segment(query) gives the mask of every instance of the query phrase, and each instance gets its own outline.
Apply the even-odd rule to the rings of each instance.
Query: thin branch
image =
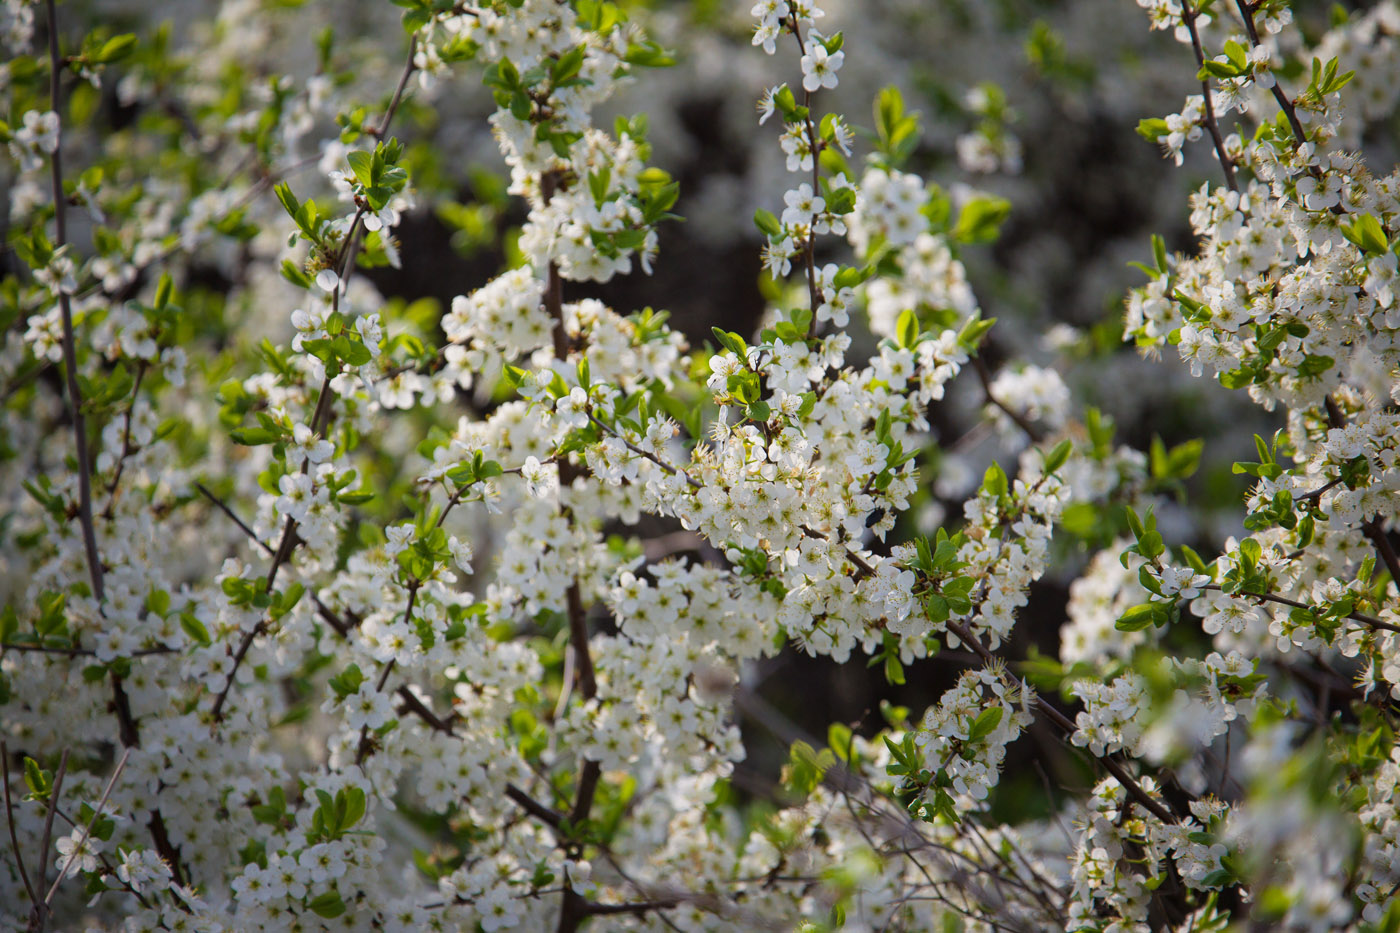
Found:
[[[1382,525],[1378,518],[1372,517],[1362,524],[1363,534],[1369,539],[1382,560],[1395,584],[1400,588],[1400,562]]]
[[[265,622],[261,621],[244,635],[235,653],[233,664],[223,687],[217,696],[211,710],[213,722],[221,722],[224,703],[232,687],[237,673],[253,642],[266,628]],[[297,543],[294,518],[288,517],[265,583],[265,592],[271,593],[280,567],[288,560]],[[407,61],[381,125],[374,135],[381,137],[386,133],[401,102],[409,78],[415,70],[416,36],[411,39]],[[357,237],[366,208],[360,206],[355,215],[334,266],[338,279],[343,281],[347,269],[352,268],[357,247]],[[322,436],[328,424],[331,410],[331,376],[328,372],[323,380],[310,427],[313,436]],[[334,310],[338,311],[342,287],[338,282],[332,294]],[[303,473],[309,469],[309,459],[303,461]]]
[[[92,817],[84,828],[75,847],[75,857],[66,861],[44,899],[45,908],[47,908],[76,858],[76,853],[81,851],[108,800],[115,783],[126,765],[132,749],[128,746],[123,752],[105,786]]]
[[[1229,596],[1252,599],[1259,603],[1270,602],[1316,612],[1316,607],[1300,601],[1274,594],[1243,591],[1228,594],[1219,584],[1203,584],[1199,589],[1222,592]],[[1372,616],[1356,612],[1350,612],[1345,617],[1377,629],[1400,633],[1400,627]]]
[[[578,580],[570,581],[565,595],[574,671],[584,701],[592,700],[598,691],[590,649],[586,613]],[[550,261],[542,303],[553,321],[552,340],[556,358],[561,362],[567,359],[570,347],[563,311],[562,279],[557,263]],[[601,772],[600,763],[585,757],[581,763],[575,802],[568,816],[574,824],[585,821],[590,813]],[[557,933],[573,933],[586,918],[586,901],[565,883]],[[561,510],[566,516],[571,512],[563,502],[564,493],[582,473],[566,456],[558,460]],[[541,175],[541,198],[547,205],[556,192],[561,180],[557,171],[547,171]]]
[[[817,324],[817,309],[822,303],[824,297],[816,277],[815,254],[816,236],[810,228],[803,244],[803,256],[808,287],[809,301],[812,317],[808,327],[808,337],[815,335]],[[811,116],[812,93],[803,88],[803,105],[806,112],[804,121],[812,162],[812,187],[814,194],[821,195],[819,157],[823,145]],[[797,42],[801,56],[807,56],[807,49],[800,31],[797,15],[794,11],[789,17],[789,27]]]
[[[1295,498],[1295,502],[1315,501],[1328,491],[1343,483],[1344,479],[1339,477],[1326,483],[1322,486],[1307,493],[1301,494]]]
[[[0,652],[7,651],[13,651],[23,653],[40,653],[61,655],[70,657],[85,656],[97,656],[97,651],[74,646],[64,647],[15,643],[0,643]],[[141,649],[122,655],[126,657],[139,657],[179,653],[180,649],[171,647],[162,646],[153,648]]]
[[[972,362],[988,402],[1006,414],[1028,437],[1034,443],[1043,439],[1043,432],[1022,414],[1014,410],[995,395],[992,389],[990,373],[984,360],[979,356],[973,356]]]
[[[1294,145],[1295,150],[1307,142],[1307,135],[1297,115],[1294,104],[1283,92],[1276,80],[1270,90],[1287,119],[1295,138]],[[1253,9],[1254,4],[1241,0],[1235,0],[1252,47],[1259,47],[1260,41],[1254,21]]]
[[[68,399],[74,427],[79,484],[79,516],[93,597],[100,608],[105,599],[103,570],[97,549],[93,514],[90,470],[91,466],[87,442],[86,420],[82,410],[83,401],[77,379],[76,341],[73,323],[70,296],[61,288],[57,289],[64,333],[63,350]],[[139,745],[139,734],[121,678],[114,670],[110,675],[113,700],[112,707],[118,719],[121,743],[128,748]],[[51,176],[55,211],[56,247],[61,250],[67,246],[66,218],[61,155],[62,120],[60,132],[51,160]],[[51,109],[58,114],[61,105],[57,18],[54,0],[47,0]],[[157,839],[161,855],[171,860],[175,878],[179,881],[178,853],[167,845],[163,849]],[[152,810],[153,830],[164,832],[163,819],[159,810]]]
[[[203,496],[219,509],[245,533],[252,542],[269,554],[275,553],[273,548],[255,534],[252,528],[233,511],[231,507],[201,483],[195,482],[195,487]],[[315,593],[310,596],[319,616],[344,638],[358,623],[357,619],[353,624],[332,611]]]
[[[1362,523],[1362,532],[1370,541],[1388,570],[1394,583],[1400,588],[1400,562],[1378,517],[1373,516]],[[1324,407],[1329,426],[1336,429],[1346,427],[1347,419],[1332,395],[1328,394],[1324,399]]]
[[[412,625],[412,615],[415,605],[417,593],[422,585],[422,581],[415,578],[409,585],[407,602],[404,614],[404,625]],[[362,765],[371,748],[368,724],[361,727],[355,761],[356,765]],[[375,688],[376,693],[382,692],[392,671],[396,665],[396,658],[390,658],[384,666]]]
[[[1238,191],[1233,159],[1227,153],[1213,105],[1213,94],[1208,78],[1202,78],[1201,83],[1206,124],[1214,145],[1219,162],[1225,175],[1227,185],[1231,191]],[[1205,59],[1196,24],[1200,8],[1192,8],[1189,3],[1183,2],[1182,17],[1190,36],[1198,70],[1203,67]]]
[[[53,822],[69,757],[69,750],[64,748],[49,795],[39,855],[38,882],[36,889],[44,886],[47,870],[48,855],[52,834]],[[47,899],[41,902],[36,902],[34,911],[30,919],[30,929],[42,933],[47,917]]]
[[[125,412],[121,447],[114,475],[107,488],[108,496],[108,503],[102,514],[102,518],[109,521],[113,518],[118,488],[128,457],[135,452],[131,445],[131,430],[133,417],[141,385],[150,365],[144,360],[139,366],[132,391],[132,400]]]
[[[451,736],[456,736],[451,723],[457,718],[455,713],[444,719],[433,713],[407,685],[401,685],[396,692],[404,704],[404,710],[412,713],[435,731]]]
[[[83,412],[83,399],[77,377],[78,371],[75,335],[70,297],[60,281],[55,285],[61,313],[63,332],[63,353],[68,401],[74,431],[79,485],[79,517],[87,564],[95,601],[100,605],[104,600],[103,571],[97,549],[93,513],[86,417]],[[66,226],[66,197],[64,191],[62,165],[62,119],[50,162],[56,233],[55,247],[61,252],[68,245]],[[58,33],[55,0],[47,0],[49,57],[50,61],[50,107],[56,115],[61,110],[60,89],[61,61],[58,48]]]
[[[16,863],[33,910],[37,910],[40,902],[27,871],[22,851],[17,837],[15,816],[11,798],[9,771],[10,758],[7,745],[4,741],[0,739],[0,767],[3,767],[3,781],[4,803],[10,840]]]
[[[261,539],[252,528],[248,525],[222,500],[201,483],[195,482],[195,487],[207,500],[218,508],[232,521],[256,544],[270,554],[274,552],[273,548]]]
[[[638,915],[674,908],[685,902],[681,897],[641,902],[618,904],[602,904],[594,902],[586,902],[583,906],[583,912],[587,916]]]
[[[560,814],[536,800],[514,784],[507,784],[505,795],[528,813],[558,831],[562,825],[564,817]]]
[[[1157,800],[1150,796],[1132,776],[1113,758],[1099,755],[1096,759],[1110,773],[1136,802],[1166,824],[1174,825],[1178,819]],[[985,663],[991,664],[997,659],[965,625],[950,619],[946,624],[949,630],[971,647]],[[1037,694],[1035,698],[1035,709],[1069,735],[1074,733],[1077,727],[1070,719],[1042,697]]]

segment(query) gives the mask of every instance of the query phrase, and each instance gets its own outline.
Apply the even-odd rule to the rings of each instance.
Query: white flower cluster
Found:
[[[718,330],[699,352],[652,307],[629,315],[563,288],[649,268],[679,187],[649,162],[646,120],[621,117],[605,132],[590,115],[633,73],[670,57],[615,5],[593,0],[399,4],[411,52],[385,112],[368,116],[357,100],[384,93],[378,58],[346,73],[331,29],[310,78],[275,75],[262,56],[285,43],[264,3],[230,0],[174,81],[157,46],[125,67],[114,93],[141,117],[130,133],[90,128],[38,93],[56,68],[94,81],[127,40],[97,33],[71,58],[6,65],[13,256],[28,272],[4,279],[3,525],[0,709],[7,759],[7,845],[0,845],[0,924],[25,927],[55,872],[63,875],[52,924],[119,930],[951,929],[1218,929],[1231,922],[1314,930],[1393,921],[1400,877],[1399,755],[1389,698],[1400,697],[1400,611],[1393,541],[1400,488],[1400,307],[1396,293],[1400,176],[1369,170],[1343,114],[1336,58],[1356,58],[1363,117],[1389,113],[1399,16],[1391,0],[1332,29],[1310,74],[1282,6],[1138,0],[1153,22],[1201,52],[1207,83],[1156,136],[1173,156],[1209,135],[1228,180],[1192,196],[1195,256],[1165,254],[1128,304],[1127,334],[1146,348],[1172,344],[1190,368],[1287,415],[1278,435],[1257,438],[1243,528],[1208,561],[1163,539],[1186,534],[1173,502],[1200,451],[1123,448],[1057,369],[1026,362],[981,375],[974,433],[1027,442],[1012,469],[993,462],[949,529],[910,542],[898,521],[952,481],[978,454],[944,438],[943,401],[987,334],[961,251],[989,238],[1004,204],[958,187],[949,195],[910,168],[912,120],[890,88],[879,95],[874,153],[853,169],[856,134],[841,114],[819,112],[855,53],[810,0],[758,1],[752,43],[773,54],[791,36],[801,91],[780,84],[762,95],[759,122],[781,115],[778,149],[796,180],[757,214],[772,305],[754,334]],[[402,265],[395,229],[422,198],[408,177],[433,163],[391,135],[404,95],[430,93],[473,59],[497,107],[488,121],[526,213],[506,269],[438,310],[383,300],[359,269]],[[824,748],[793,740],[772,807],[738,800],[773,791],[746,767],[741,720],[784,732],[754,685],[763,659],[788,646],[841,663],[882,662],[889,681],[933,654],[976,664],[919,716],[885,704],[886,729],[872,739],[833,725]],[[997,826],[1038,716],[1109,774],[1055,817]],[[1059,659],[1032,658],[1022,682],[1003,663],[1058,568],[1093,553],[1069,591]],[[959,145],[974,170],[1020,160],[1013,136]],[[32,40],[32,5],[6,2],[0,26],[10,46]],[[61,149],[93,167],[50,189]],[[989,120],[1007,115],[985,90],[967,106]],[[1068,714],[1041,679],[1081,705]],[[863,307],[872,334],[848,332]]]
[[[1032,722],[1030,689],[1023,684],[1007,685],[1004,673],[983,669],[964,672],[956,687],[944,693],[937,706],[926,711],[914,741],[922,751],[926,768],[932,773],[945,775],[962,807],[980,807],[999,778],[1007,746]]]

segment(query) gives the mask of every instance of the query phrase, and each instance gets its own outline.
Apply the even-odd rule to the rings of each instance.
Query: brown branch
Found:
[[[370,752],[372,744],[369,739],[368,724],[361,727],[355,762],[357,766],[361,765]],[[417,594],[423,582],[415,578],[409,585],[407,602],[404,614],[404,623],[412,625],[412,614],[415,604]],[[384,666],[375,688],[376,692],[382,692],[392,671],[396,665],[396,658],[390,658]]]
[[[596,679],[590,650],[586,614],[578,581],[573,579],[566,590],[566,604],[575,677],[585,701],[593,699],[597,692]],[[556,262],[550,261],[542,303],[553,321],[552,338],[556,360],[567,361],[570,345],[563,312],[562,278]],[[600,763],[584,757],[581,764],[575,801],[569,815],[570,822],[579,824],[588,818],[601,774]],[[587,916],[584,910],[586,902],[566,881],[557,930],[561,933],[574,933]],[[561,510],[568,516],[570,510],[562,502],[565,491],[581,473],[566,455],[558,460],[561,501]],[[558,189],[561,179],[558,171],[550,170],[541,175],[541,198],[547,205]],[[570,689],[566,683],[561,689]]]
[[[221,722],[223,706],[232,687],[237,672],[256,637],[266,629],[265,623],[261,621],[243,636],[234,657],[234,662],[224,686],[217,697],[211,711],[214,723]],[[281,538],[266,580],[265,592],[271,593],[280,567],[288,560],[297,543],[295,536],[295,520],[289,516],[284,526]],[[381,137],[385,134],[400,104],[409,78],[415,70],[416,35],[411,38],[407,61],[381,125],[374,135]],[[359,207],[333,266],[339,279],[343,280],[347,269],[352,267],[357,246],[357,237],[366,208]],[[330,419],[331,377],[328,371],[322,384],[310,427],[313,436],[322,436]],[[338,283],[332,294],[333,310],[338,311],[342,286]],[[308,472],[310,460],[303,460],[302,473]]]
[[[1301,494],[1295,498],[1295,502],[1303,502],[1311,500],[1315,501],[1328,491],[1344,482],[1343,478],[1339,477],[1329,481],[1322,486],[1307,493]]]
[[[31,904],[31,910],[37,910],[40,903],[38,896],[28,874],[17,836],[16,823],[11,797],[9,774],[10,759],[7,744],[0,739],[0,765],[3,769],[3,789],[5,810],[9,835],[15,859],[22,881]]]
[[[7,651],[54,654],[71,657],[84,656],[96,656],[96,651],[75,646],[65,647],[16,643],[0,643],[0,652]],[[180,649],[162,646],[154,648],[142,649],[122,655],[126,657],[138,657],[178,653]]]
[[[1362,524],[1362,533],[1370,540],[1378,555],[1387,568],[1394,583],[1400,588],[1400,563],[1381,522],[1377,516],[1372,516]],[[1347,419],[1332,395],[1328,394],[1324,399],[1324,406],[1329,426],[1336,429],[1346,427]],[[1379,627],[1386,627],[1383,622]]]
[[[451,736],[456,736],[451,723],[457,718],[455,713],[444,719],[433,713],[407,685],[402,685],[397,689],[396,693],[404,703],[404,711],[411,712],[435,731]]]
[[[506,784],[505,795],[528,813],[557,831],[561,828],[564,818],[561,814],[540,803],[514,784]]]
[[[815,260],[815,234],[810,228],[803,244],[804,260],[812,317],[808,327],[808,337],[814,336],[817,325],[816,311],[822,302],[823,294],[817,282]],[[812,186],[814,196],[821,196],[819,156],[823,145],[811,116],[811,102],[813,93],[803,87],[803,105],[806,112],[804,123],[813,162],[812,171]],[[805,56],[807,52],[796,15],[794,11],[789,17],[788,25],[797,42],[801,56]]]
[[[194,486],[209,502],[217,507],[245,533],[247,537],[269,554],[274,552],[272,547],[260,539],[251,527],[246,524],[223,500],[218,497],[200,482],[196,482]]]
[[[1388,571],[1393,582],[1400,588],[1400,561],[1378,517],[1372,517],[1362,524],[1363,534],[1370,540]]]
[[[1294,104],[1283,92],[1276,79],[1270,91],[1288,120],[1291,129],[1295,137],[1294,145],[1295,149],[1307,142],[1307,135],[1297,115]],[[1254,3],[1248,3],[1244,0],[1235,0],[1252,47],[1258,47],[1260,42],[1253,16]]]
[[[246,534],[252,542],[269,554],[274,553],[273,548],[257,536],[255,532],[222,500],[201,483],[195,482],[195,487],[205,498],[218,508]],[[333,611],[315,593],[310,596],[319,616],[344,638],[358,623],[358,619],[353,623],[341,617]]]
[[[1222,592],[1229,596],[1252,599],[1259,603],[1270,602],[1311,611],[1317,611],[1315,607],[1300,601],[1274,594],[1244,591],[1229,593],[1217,584],[1204,584],[1199,589]],[[1350,612],[1345,617],[1377,629],[1400,633],[1400,627],[1372,616],[1356,612]]]
[[[138,369],[132,392],[132,400],[125,413],[121,449],[118,458],[115,473],[107,488],[108,496],[108,503],[102,514],[103,519],[110,521],[114,515],[116,497],[119,485],[128,457],[135,452],[130,443],[132,420],[142,382],[150,365],[144,360]]]
[[[80,851],[87,841],[94,826],[100,817],[103,809],[119,776],[124,769],[132,750],[128,746],[123,752],[106,784],[91,818],[79,837],[76,849]],[[58,888],[67,874],[74,860],[70,858],[64,865],[44,899],[44,906],[46,911]]]
[[[1203,96],[1206,125],[1212,139],[1219,162],[1225,175],[1227,185],[1231,191],[1238,191],[1233,161],[1227,153],[1213,105],[1212,92],[1208,78],[1201,78],[1201,85]],[[1205,59],[1196,24],[1200,12],[1198,8],[1192,8],[1188,2],[1183,2],[1182,17],[1190,36],[1198,70],[1204,66]]]
[[[972,356],[972,362],[988,402],[1008,416],[1028,437],[1034,443],[1038,442],[1043,439],[1043,433],[1026,416],[1014,410],[995,395],[992,390],[990,373],[984,360],[979,356]]]
[[[97,549],[92,504],[90,464],[81,391],[77,381],[76,340],[73,323],[70,296],[64,291],[60,282],[57,291],[64,332],[63,349],[67,393],[74,429],[79,485],[79,516],[93,597],[100,608],[105,599],[103,570]],[[61,153],[62,121],[51,161],[51,177],[55,212],[56,246],[60,251],[67,246],[66,218]],[[118,718],[121,742],[128,748],[139,745],[139,734],[121,678],[113,671],[110,675],[113,698],[113,708]],[[57,114],[61,105],[57,18],[54,0],[47,0],[48,40],[50,63],[50,108]],[[176,880],[180,878],[176,851],[172,848],[160,849],[160,854],[170,860]],[[153,822],[164,826],[159,810],[152,810]]]
[[[47,870],[48,855],[52,834],[52,828],[70,752],[66,747],[62,754],[47,801],[47,809],[40,847],[37,888],[44,887]],[[29,920],[29,930],[42,933],[47,920],[48,900],[36,901]]]
[[[68,402],[74,431],[79,485],[79,518],[87,565],[95,601],[100,605],[104,600],[103,571],[97,549],[93,513],[86,417],[83,412],[83,399],[77,377],[78,369],[75,334],[70,297],[59,280],[55,286],[61,313],[63,333],[63,354]],[[57,251],[61,251],[68,245],[66,226],[66,196],[64,192],[62,165],[62,123],[60,119],[59,134],[50,160],[52,194],[54,203]],[[55,0],[47,0],[49,57],[50,61],[50,104],[54,113],[59,114],[61,106],[60,75],[61,70]]]
[[[1167,825],[1174,825],[1178,819],[1157,800],[1150,796],[1119,762],[1108,756],[1099,756],[1095,759],[1115,778],[1132,799]],[[966,625],[950,619],[946,624],[948,629],[971,648],[985,663],[990,664],[996,661],[996,657],[975,636]],[[1077,727],[1070,719],[1042,697],[1037,694],[1035,698],[1035,706],[1038,712],[1069,735],[1074,733]]]
[[[672,898],[641,902],[618,904],[604,904],[593,902],[584,902],[583,909],[585,916],[639,915],[674,908],[683,903],[683,898]]]

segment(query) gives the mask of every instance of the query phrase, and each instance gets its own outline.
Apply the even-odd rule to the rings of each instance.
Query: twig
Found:
[[[115,473],[108,487],[108,503],[102,514],[103,519],[110,521],[114,515],[117,492],[127,459],[134,451],[130,443],[132,420],[142,382],[150,364],[144,361],[139,366],[132,391],[132,400],[125,413],[121,449],[118,458]]]
[[[407,685],[401,685],[395,693],[402,699],[406,711],[411,712],[435,731],[451,736],[455,736],[451,721],[456,718],[455,713],[447,719],[440,718],[428,708]]]
[[[1174,825],[1178,820],[1168,809],[1146,792],[1136,780],[1113,758],[1106,756],[1096,756],[1096,760],[1110,773],[1136,802],[1166,824]],[[991,664],[997,659],[965,625],[950,619],[946,624],[948,629],[964,642],[968,644],[985,663]],[[1074,734],[1077,725],[1037,693],[1034,704],[1038,711],[1067,734]]]
[[[97,651],[74,646],[70,647],[63,647],[17,643],[0,643],[0,652],[8,651],[55,654],[72,657],[81,656],[97,656]],[[138,657],[178,653],[180,649],[164,646],[142,649],[124,654],[123,657]]]
[[[232,687],[238,670],[257,636],[265,630],[265,623],[261,621],[244,635],[235,653],[234,660],[226,681],[211,709],[212,720],[217,723],[222,720],[223,706]],[[406,64],[381,125],[374,135],[381,137],[387,130],[400,104],[409,78],[415,70],[416,36],[410,38],[410,46]],[[287,561],[296,545],[294,518],[288,517],[265,584],[265,592],[271,593],[280,567]],[[357,237],[366,208],[361,207],[357,211],[344,241],[341,254],[334,265],[338,278],[343,280],[346,270],[352,266],[357,244]],[[331,377],[328,372],[323,380],[311,426],[312,435],[321,436],[325,430],[330,417]],[[332,294],[333,303],[337,312],[342,289],[339,282]],[[309,459],[303,462],[303,473],[309,468]]]
[[[1043,434],[1033,423],[1022,414],[1013,409],[994,394],[991,385],[991,376],[984,360],[979,356],[973,356],[972,361],[988,402],[1008,416],[1028,437],[1034,443],[1038,442],[1043,439]]]
[[[811,228],[803,244],[803,253],[812,317],[809,323],[807,337],[815,335],[817,324],[817,311],[824,297],[816,278],[815,255],[816,236]],[[803,88],[804,121],[812,162],[812,187],[814,194],[821,194],[819,156],[824,145],[818,134],[811,116],[812,93]],[[808,51],[801,35],[797,15],[795,11],[789,15],[789,27],[797,42],[801,56],[806,56]]]
[[[404,614],[404,625],[411,625],[413,612],[417,594],[423,582],[415,578],[409,585],[407,602]],[[370,750],[369,729],[367,724],[362,726],[358,742],[355,761],[356,765],[362,765]],[[392,671],[396,665],[396,658],[391,657],[384,666],[375,687],[376,693],[382,692]]]
[[[1390,573],[1393,582],[1400,588],[1400,562],[1377,516],[1373,516],[1362,523],[1362,532],[1370,541]],[[1324,399],[1324,407],[1329,426],[1340,430],[1347,425],[1347,419],[1332,395],[1328,394]]]
[[[1328,482],[1322,486],[1307,493],[1301,494],[1295,498],[1295,502],[1301,502],[1318,499],[1325,493],[1335,487],[1344,482],[1343,478],[1339,477]]]
[[[3,780],[4,800],[8,829],[12,848],[18,869],[33,910],[37,910],[40,904],[37,894],[26,869],[22,851],[17,838],[16,823],[11,797],[9,774],[9,765],[10,759],[7,744],[0,739],[0,768],[3,768]]]
[[[201,483],[195,482],[195,487],[198,492],[219,509],[232,521],[256,544],[268,553],[274,553],[273,548],[265,542],[222,500]]]
[[[50,903],[76,857],[76,853],[82,850],[108,799],[116,781],[124,768],[133,749],[127,747],[113,769],[91,818],[80,836],[75,849],[75,856],[66,861],[44,899],[45,909]]]
[[[63,332],[63,354],[67,392],[76,445],[77,468],[79,483],[79,517],[87,564],[95,601],[100,605],[104,600],[103,572],[97,548],[92,505],[89,452],[82,394],[77,378],[78,368],[76,350],[76,342],[70,298],[61,281],[55,285],[61,313]],[[67,245],[66,216],[66,197],[64,192],[62,166],[62,120],[51,160],[51,178],[54,203],[57,251],[62,251]],[[57,114],[61,107],[60,81],[61,63],[58,48],[58,34],[55,0],[47,0],[51,109]]]
[[[1238,191],[1233,161],[1227,153],[1214,110],[1211,87],[1208,78],[1201,78],[1201,84],[1203,96],[1206,125],[1213,141],[1218,159],[1226,178],[1227,185],[1231,191]],[[1204,66],[1205,59],[1196,24],[1200,8],[1192,8],[1189,3],[1183,1],[1182,18],[1190,35],[1198,70]]]
[[[563,816],[545,805],[540,803],[514,784],[507,784],[505,795],[528,813],[558,831],[563,824]]]
[[[1297,115],[1294,104],[1283,92],[1276,80],[1270,90],[1273,96],[1288,120],[1291,130],[1295,137],[1294,148],[1300,147],[1307,142],[1307,135]],[[1252,47],[1258,47],[1260,42],[1253,16],[1253,4],[1242,0],[1235,0]]]
[[[566,590],[566,603],[574,670],[580,692],[585,702],[594,698],[597,692],[596,678],[590,650],[586,614],[578,581],[574,578]],[[550,261],[543,301],[547,312],[553,321],[552,340],[556,358],[561,362],[567,359],[570,347],[563,311],[562,279],[557,263]],[[591,810],[601,771],[599,762],[585,757],[581,763],[575,801],[569,815],[570,822],[577,824],[586,820]],[[557,933],[574,933],[586,917],[586,901],[565,883]],[[558,460],[561,510],[567,516],[571,512],[563,503],[564,494],[581,472],[566,456]],[[541,198],[547,205],[556,192],[561,180],[557,172],[547,171],[541,175]]]
[[[594,902],[586,902],[583,906],[583,910],[586,916],[632,915],[639,915],[656,911],[671,909],[683,903],[683,899],[679,897],[674,898],[641,902],[618,904],[602,904]]]
[[[252,542],[269,554],[275,553],[273,548],[259,537],[227,504],[201,483],[195,482],[195,487],[202,495],[218,508],[246,534]],[[332,611],[314,592],[311,598],[319,616],[325,621],[343,638],[358,624],[358,619],[353,624]]]
[[[1378,518],[1372,517],[1363,523],[1362,528],[1363,534],[1369,539],[1388,570],[1393,582],[1400,588],[1400,562],[1383,527]]]
[[[1315,607],[1303,602],[1274,594],[1243,591],[1228,594],[1219,584],[1203,584],[1200,589],[1221,592],[1228,596],[1253,599],[1259,603],[1270,602],[1311,611],[1316,611]],[[1378,629],[1400,633],[1400,627],[1372,616],[1356,612],[1350,612],[1345,617]]]
[[[90,465],[81,392],[77,379],[76,340],[72,318],[70,297],[61,287],[57,289],[64,334],[63,349],[67,388],[74,428],[79,484],[79,516],[93,597],[100,608],[105,599],[103,570],[97,550],[92,505]],[[118,719],[120,741],[127,748],[139,745],[139,734],[121,678],[114,670],[110,675],[114,711]],[[61,250],[67,246],[65,206],[61,158],[61,120],[60,133],[51,161],[57,248]],[[56,114],[60,108],[60,63],[55,0],[47,0],[51,108]],[[181,880],[177,851],[167,843],[163,848],[157,838],[159,853],[172,862],[172,870],[177,881]],[[158,809],[152,809],[152,830],[164,835],[163,818]]]
[[[53,823],[69,756],[69,750],[64,748],[49,794],[46,814],[39,855],[38,882],[36,889],[43,887],[46,874],[49,848],[51,840]],[[47,898],[41,902],[36,901],[30,920],[30,929],[38,933],[42,933],[47,917]]]

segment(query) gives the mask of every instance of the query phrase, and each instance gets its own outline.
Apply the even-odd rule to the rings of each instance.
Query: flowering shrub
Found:
[[[673,62],[626,9],[606,0],[395,0],[403,57],[396,67],[321,32],[313,70],[257,76],[256,51],[280,42],[257,3],[233,3],[180,54],[169,31],[76,33],[67,9],[8,0],[9,271],[4,279],[4,613],[0,620],[0,720],[5,774],[0,904],[12,929],[731,930],[1400,928],[1400,757],[1393,735],[1400,680],[1400,564],[1394,545],[1400,433],[1399,176],[1366,166],[1362,128],[1392,112],[1400,9],[1390,0],[1307,41],[1279,0],[1138,0],[1152,28],[1172,31],[1201,92],[1137,129],[1179,163],[1191,142],[1209,140],[1220,174],[1190,198],[1195,249],[1175,255],[1157,238],[1126,308],[1126,338],[1283,418],[1235,473],[1250,480],[1234,535],[1191,543],[1165,519],[1203,454],[1199,442],[1132,448],[1052,365],[987,363],[995,321],[983,313],[962,259],[995,237],[1013,204],[983,191],[933,184],[914,164],[921,122],[894,85],[877,93],[870,127],[825,105],[860,54],[810,0],[762,0],[751,8],[752,45],[786,60],[792,78],[760,93],[757,120],[795,178],[755,213],[769,307],[755,331],[689,339],[654,308],[614,310],[581,285],[649,271],[683,192],[652,160],[645,116],[592,121],[618,88]],[[397,229],[432,196],[440,153],[413,139],[461,75],[481,83],[495,104],[489,122],[525,216],[500,272],[440,309],[382,299],[370,277],[404,260]],[[877,665],[891,684],[938,654],[966,668],[923,715],[887,704],[878,735],[833,724],[824,739],[798,735],[749,688],[747,671],[787,646],[846,665]],[[919,536],[901,516],[930,515],[926,487],[958,485],[936,419],[957,379],[981,392],[984,428],[1007,444],[954,514]],[[1077,785],[1012,820],[998,794],[1009,755],[1033,731],[1083,759]],[[956,146],[969,171],[1015,170],[1025,154],[1000,90],[981,86],[967,104],[983,121]],[[1046,574],[1073,575],[1059,658],[1019,654],[1017,620]],[[779,788],[745,786],[740,716],[779,732],[790,748]],[[484,201],[448,210],[463,233],[490,225]]]

